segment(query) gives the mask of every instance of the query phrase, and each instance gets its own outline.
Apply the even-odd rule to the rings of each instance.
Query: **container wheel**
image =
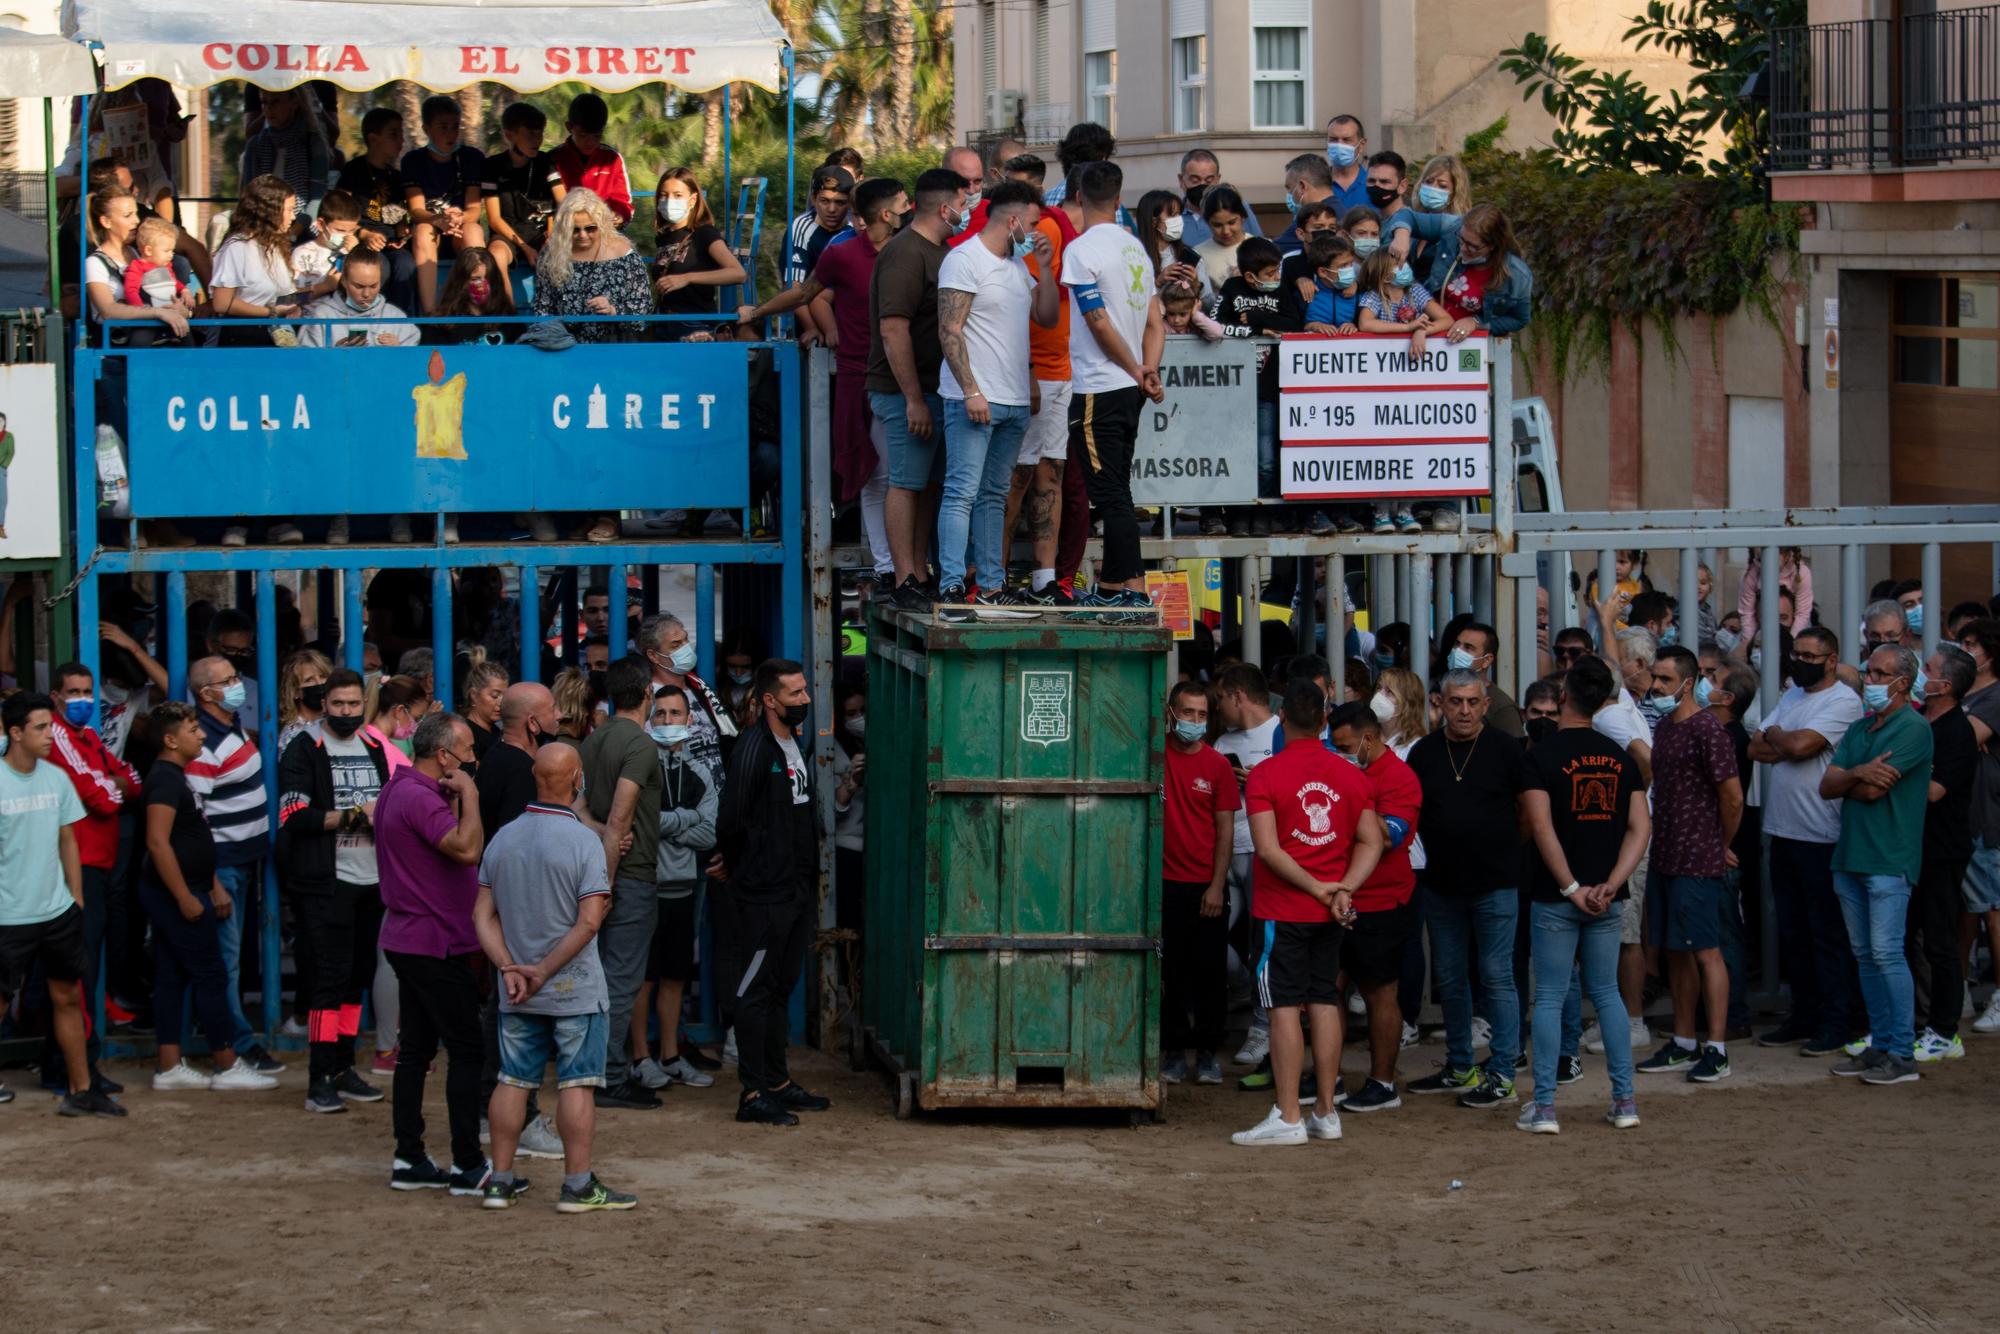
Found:
[[[913,1077],[907,1072],[899,1072],[896,1079],[896,1098],[894,1115],[897,1120],[910,1120],[916,1111],[916,1104]]]

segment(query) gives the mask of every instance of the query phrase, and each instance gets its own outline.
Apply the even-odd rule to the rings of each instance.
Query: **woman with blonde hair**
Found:
[[[555,212],[536,272],[535,314],[555,317],[651,315],[653,307],[645,262],[618,229],[618,220],[598,193],[581,187],[569,191]],[[591,322],[568,325],[570,334],[579,342],[630,341],[643,330],[643,324]]]
[[[561,671],[551,684],[551,690],[558,713],[558,734],[579,743],[589,735],[593,719],[588,676],[582,671],[573,667]]]
[[[1370,702],[1371,709],[1382,723],[1386,742],[1399,758],[1406,758],[1414,743],[1428,733],[1427,694],[1422,680],[1413,672],[1404,668],[1390,667],[1381,671],[1376,682],[1376,691]]]
[[[697,175],[686,167],[670,167],[661,174],[655,193],[657,240],[651,275],[658,313],[668,315],[712,315],[718,312],[719,289],[745,282],[745,270],[716,227]],[[677,338],[677,330],[669,325],[665,336]]]
[[[500,736],[500,700],[510,683],[509,673],[500,664],[485,658],[483,649],[475,647],[465,677],[465,717],[473,732],[475,760],[482,760]]]
[[[293,738],[309,724],[319,721],[323,715],[326,683],[333,665],[323,653],[307,648],[289,656],[282,666],[278,701],[281,729],[278,746],[281,755]]]
[[[1472,184],[1469,173],[1461,160],[1453,154],[1439,154],[1429,159],[1412,182],[1409,192],[1409,204],[1390,217],[1384,229],[1389,239],[1388,247],[1397,260],[1408,258],[1414,275],[1420,280],[1427,280],[1431,273],[1436,241],[1414,236],[1413,213],[1461,216],[1473,206]]]

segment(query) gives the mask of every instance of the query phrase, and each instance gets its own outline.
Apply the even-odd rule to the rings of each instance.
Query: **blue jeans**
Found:
[[[1580,1020],[1579,990],[1575,978],[1578,971],[1599,1015],[1612,1017],[1600,1024],[1614,1100],[1633,1098],[1633,1073],[1629,1025],[1618,1021],[1626,1015],[1617,985],[1622,915],[1616,904],[1596,916],[1587,915],[1568,902],[1531,904],[1531,941],[1536,987],[1533,1026],[1534,1097],[1538,1106],[1553,1107],[1556,1098],[1559,1048],[1570,1040],[1568,1029],[1572,1012]]]
[[[990,422],[972,423],[963,400],[944,400],[945,478],[938,516],[940,588],[966,584],[968,557],[983,589],[998,591],[1005,583],[1004,513],[1013,473],[1031,415],[1026,406],[989,404]]]
[[[227,976],[227,997],[230,1017],[235,1029],[232,1046],[239,1051],[255,1042],[255,1032],[242,1007],[240,972],[245,914],[251,907],[261,905],[262,879],[260,861],[242,865],[219,867],[216,875],[231,897],[233,906],[230,915],[217,923],[218,940]]]
[[[883,426],[889,466],[889,485],[903,490],[924,491],[937,479],[938,446],[943,438],[943,400],[934,392],[923,395],[934,425],[928,439],[915,436],[909,431],[906,401],[900,393],[883,393],[870,391],[868,397],[872,414]]]
[[[1905,877],[1889,875],[1861,875],[1835,870],[1833,882],[1858,963],[1861,990],[1871,1029],[1871,1046],[1903,1058],[1912,1057],[1914,1040],[1914,983],[1903,947],[1911,885]]]
[[[604,1071],[609,1031],[609,1014],[602,1011],[560,1016],[531,1013],[507,1012],[499,1015],[499,1083],[530,1090],[539,1088],[550,1060],[556,1061],[558,1091],[576,1087],[605,1087]]]
[[[1448,1070],[1463,1070],[1473,1067],[1471,1025],[1474,1011],[1468,972],[1472,952],[1477,949],[1482,1009],[1493,1028],[1487,1069],[1498,1079],[1511,1083],[1520,1043],[1519,1001],[1513,979],[1513,953],[1520,895],[1513,887],[1471,894],[1447,893],[1429,885],[1423,900],[1446,1027]]]

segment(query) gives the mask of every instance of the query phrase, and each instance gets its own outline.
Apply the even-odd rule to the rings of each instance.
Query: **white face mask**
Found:
[[[669,196],[662,200],[661,205],[662,216],[668,223],[677,226],[687,218],[692,203],[688,198]]]
[[[1161,235],[1170,242],[1179,242],[1182,238],[1184,230],[1184,218],[1179,214],[1172,214],[1161,221]]]
[[[1387,692],[1378,692],[1370,699],[1370,710],[1385,726],[1392,721],[1397,711],[1397,702],[1394,696]]]

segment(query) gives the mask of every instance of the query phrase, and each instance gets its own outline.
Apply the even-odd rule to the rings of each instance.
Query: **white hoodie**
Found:
[[[408,319],[406,314],[379,295],[367,307],[356,307],[348,299],[343,288],[313,302],[305,312],[308,319],[353,320],[357,323],[301,324],[298,333],[299,346],[316,348],[336,346],[352,333],[365,334],[369,346],[379,345],[391,337],[397,346],[415,346],[420,340],[418,325],[392,322]]]

